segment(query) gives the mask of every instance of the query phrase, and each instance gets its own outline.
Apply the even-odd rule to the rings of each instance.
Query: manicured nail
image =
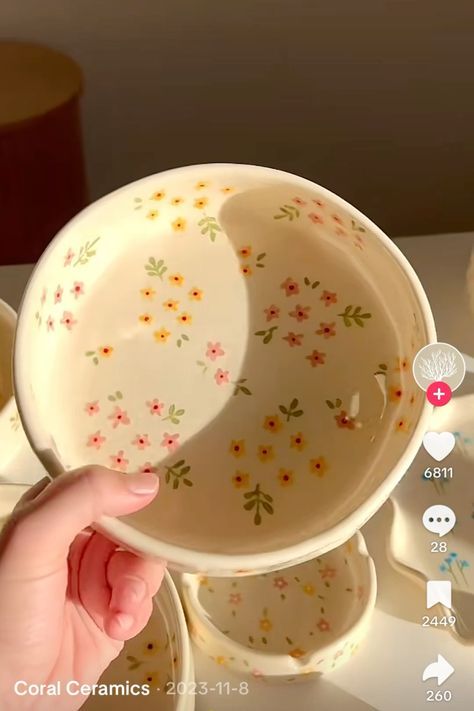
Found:
[[[127,484],[130,491],[135,494],[145,495],[149,495],[156,492],[159,482],[158,477],[152,473],[139,473],[127,476]]]
[[[130,629],[134,623],[134,616],[124,613],[117,613],[113,618],[120,628],[125,631]]]
[[[144,580],[138,577],[129,575],[124,575],[113,588],[110,604],[111,609],[121,611],[135,607],[142,603],[148,593],[147,586]]]

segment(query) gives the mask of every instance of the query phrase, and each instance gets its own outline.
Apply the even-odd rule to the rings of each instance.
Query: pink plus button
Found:
[[[434,406],[439,407],[446,405],[450,400],[452,395],[452,391],[448,384],[441,381],[437,381],[432,383],[431,383],[427,389],[427,398],[430,404]]]

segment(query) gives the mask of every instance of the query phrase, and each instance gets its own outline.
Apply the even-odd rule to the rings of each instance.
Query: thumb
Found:
[[[158,477],[149,473],[126,474],[96,466],[76,470],[56,479],[35,499],[18,512],[4,532],[0,546],[3,567],[12,562],[17,570],[19,558],[28,565],[36,560],[41,561],[42,568],[67,558],[70,546],[74,539],[83,529],[97,521],[104,515],[119,516],[134,512],[149,504],[158,491]]]

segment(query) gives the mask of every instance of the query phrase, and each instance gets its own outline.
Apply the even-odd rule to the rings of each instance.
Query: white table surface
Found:
[[[344,666],[319,680],[296,685],[276,686],[253,679],[249,681],[250,693],[246,696],[209,694],[196,699],[196,711],[314,711],[367,711],[372,708],[381,711],[417,711],[429,707],[425,700],[426,688],[437,688],[430,682],[422,683],[421,676],[424,667],[442,653],[455,669],[455,674],[440,688],[452,690],[453,698],[447,707],[453,711],[466,711],[474,706],[474,647],[463,646],[447,632],[421,627],[420,620],[426,612],[424,591],[416,583],[395,571],[388,564],[385,553],[385,543],[390,523],[390,506],[385,506],[364,528],[363,532],[377,568],[379,590],[377,604],[369,634],[359,652]],[[474,316],[469,313],[465,283],[466,271],[471,251],[474,245],[474,233],[401,238],[397,243],[417,272],[425,288],[435,316],[439,340],[453,344],[465,353],[474,355]],[[31,266],[0,267],[0,297],[17,309]],[[214,685],[216,681],[241,681],[229,671],[218,666],[195,648],[196,678]],[[27,469],[29,477],[41,471],[31,453],[25,453],[17,462],[19,480]],[[474,392],[474,377],[469,375],[461,389],[465,392]],[[472,495],[474,501],[474,474]]]

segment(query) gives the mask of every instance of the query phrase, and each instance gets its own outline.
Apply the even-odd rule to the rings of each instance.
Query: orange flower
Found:
[[[175,197],[171,199],[171,203],[174,207],[175,206],[182,204],[184,201],[182,197]]]
[[[345,410],[341,410],[339,414],[334,416],[338,427],[352,430],[355,429],[355,422],[354,418],[349,417]]]
[[[261,445],[258,447],[257,454],[258,458],[262,463],[268,461],[272,460],[274,457],[273,447],[269,445]]]
[[[112,354],[114,349],[110,346],[106,345],[107,346],[100,346],[98,349],[99,355],[105,358],[109,358]]]
[[[145,313],[140,315],[139,316],[138,318],[140,322],[141,322],[148,325],[149,324],[152,322],[153,318],[149,313]]]
[[[260,619],[259,625],[261,630],[265,632],[270,632],[273,626],[273,625],[270,619],[266,617]]]
[[[250,266],[246,264],[241,266],[240,270],[243,275],[247,277],[252,275],[252,270]]]
[[[159,212],[156,210],[150,210],[147,214],[147,219],[153,220],[157,218],[159,216]]]
[[[290,447],[299,450],[297,451],[301,451],[305,448],[306,444],[306,441],[303,436],[304,435],[300,432],[290,436]]]
[[[182,218],[177,218],[176,220],[172,222],[172,226],[173,230],[177,232],[184,231],[186,228],[186,220]]]
[[[324,618],[320,618],[320,619],[316,626],[322,632],[326,632],[330,630],[330,625]]]
[[[397,364],[395,369],[398,371],[408,371],[409,369],[409,362],[408,358],[397,358]]]
[[[393,402],[397,402],[401,400],[403,393],[401,386],[397,385],[398,386],[391,386],[389,389],[389,400]]]
[[[273,433],[277,432],[282,428],[282,424],[280,419],[278,415],[274,415],[270,416],[266,416],[264,421],[263,428]]]
[[[150,300],[153,299],[153,298],[156,293],[156,291],[152,288],[148,287],[140,290],[141,295],[145,298]]]
[[[326,290],[324,290],[321,295],[320,300],[324,301],[326,306],[337,303],[337,294],[334,292],[330,292]]]
[[[177,274],[170,275],[168,278],[169,282],[173,285],[180,286],[182,285],[184,281],[184,277],[180,274],[176,273]]]
[[[195,199],[194,203],[194,207],[197,209],[203,209],[207,206],[208,202],[208,198],[204,197],[202,198]]]
[[[178,301],[170,299],[164,302],[163,301],[163,306],[166,310],[171,311],[177,311],[179,301]]]
[[[200,181],[195,185],[195,189],[199,190],[208,187],[209,183],[204,181]]]
[[[245,454],[245,440],[232,440],[229,448],[229,452],[236,457],[240,457]]]
[[[320,322],[320,329],[316,331],[316,334],[322,336],[326,339],[336,336],[335,326],[335,322],[330,323]]]
[[[232,478],[232,482],[235,488],[244,488],[248,487],[250,479],[250,475],[248,473],[237,471]]]
[[[309,463],[309,469],[311,473],[319,477],[323,477],[328,469],[328,464],[323,456],[319,456],[319,457],[315,459],[311,459]]]
[[[190,325],[192,322],[192,316],[188,313],[182,312],[184,313],[180,314],[177,318],[177,321],[183,325]]]
[[[280,467],[278,477],[281,486],[285,487],[293,484],[294,475],[292,471]]]
[[[244,258],[248,258],[250,257],[252,253],[252,249],[250,245],[242,247],[238,250],[238,254],[242,257]]]
[[[202,300],[203,295],[203,291],[197,288],[198,287],[194,287],[189,291],[188,295],[191,300],[200,301]]]
[[[221,187],[221,192],[225,193],[223,194],[228,194],[234,190],[234,188],[230,186],[226,186],[222,188]]]
[[[163,199],[165,196],[165,192],[161,190],[154,193],[151,197],[151,199],[158,201]]]
[[[289,652],[289,655],[294,658],[298,659],[302,657],[306,654],[306,652],[300,648],[295,648]]]
[[[407,433],[409,429],[409,424],[405,418],[401,418],[396,422],[395,426],[395,430],[398,432],[402,432]]]
[[[324,364],[325,360],[326,354],[318,351],[314,349],[311,354],[305,357],[310,363],[313,368]]]
[[[160,330],[154,332],[153,336],[157,342],[166,343],[166,342],[171,334],[165,328],[161,328]]]

